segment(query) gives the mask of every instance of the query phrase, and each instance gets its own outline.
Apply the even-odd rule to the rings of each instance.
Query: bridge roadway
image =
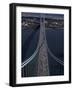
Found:
[[[40,21],[40,34],[39,43],[40,45],[43,40],[44,37],[44,42],[39,51],[38,62],[38,68],[37,75],[40,76],[46,76],[50,74],[49,71],[48,57],[47,49],[46,45],[47,45],[45,31],[45,26],[44,22],[45,24],[45,20],[44,16],[41,16]]]

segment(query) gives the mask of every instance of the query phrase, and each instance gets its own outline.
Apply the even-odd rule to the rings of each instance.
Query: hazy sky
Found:
[[[52,18],[56,19],[56,18],[60,19],[64,19],[64,15],[62,14],[45,14],[41,13],[42,14],[39,13],[28,13],[22,12],[22,16],[27,17],[40,17],[41,14],[44,15],[45,15],[46,18]]]

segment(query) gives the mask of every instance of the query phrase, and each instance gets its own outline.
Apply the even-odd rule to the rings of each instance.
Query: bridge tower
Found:
[[[45,16],[41,14],[40,23],[40,30],[39,43],[39,47],[41,45],[39,52],[38,61],[38,66],[37,75],[40,76],[48,76],[49,75],[49,71],[48,58],[47,45],[46,37],[45,32]],[[41,46],[42,41],[43,43]]]

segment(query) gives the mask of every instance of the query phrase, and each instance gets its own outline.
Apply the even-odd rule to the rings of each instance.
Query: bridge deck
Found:
[[[44,23],[45,19],[43,18],[41,18],[40,21],[40,33],[39,44],[41,44],[44,38],[44,42],[39,51],[38,64],[38,71],[37,75],[40,76],[44,76],[49,75],[49,68],[48,63],[48,59],[47,46],[46,48],[47,45],[45,33],[45,24]]]

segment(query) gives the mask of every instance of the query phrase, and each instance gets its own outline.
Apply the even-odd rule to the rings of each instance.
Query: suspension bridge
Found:
[[[48,53],[53,59],[54,60],[61,65],[64,66],[64,62],[54,55],[48,46],[47,43],[45,31],[45,15],[41,15],[40,18],[40,30],[39,39],[37,47],[35,51],[29,58],[25,60],[21,63],[21,67],[23,71],[24,72],[24,68],[27,66],[33,61],[37,60],[37,76],[45,76],[50,75],[50,73],[49,69],[50,71],[49,66]],[[35,57],[38,57],[38,59],[35,59]],[[33,66],[33,68],[34,68],[34,67]],[[25,74],[26,73],[24,73],[24,74]]]

